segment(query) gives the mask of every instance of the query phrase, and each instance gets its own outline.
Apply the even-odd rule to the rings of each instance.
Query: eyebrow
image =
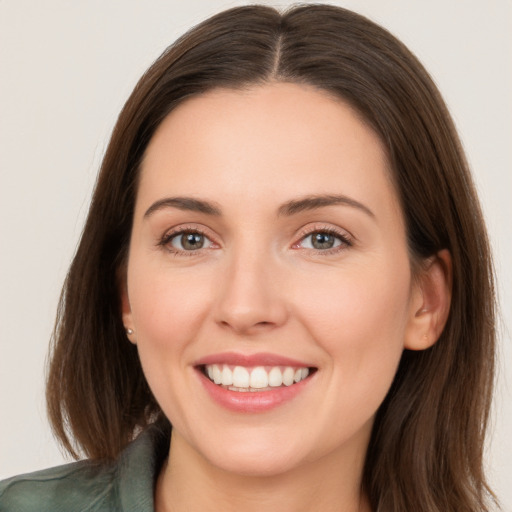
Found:
[[[349,197],[342,195],[313,195],[289,201],[280,206],[278,210],[278,216],[290,216],[305,211],[312,210],[335,205],[346,205],[360,210],[369,216],[375,219],[375,214],[365,205]],[[144,219],[158,211],[167,208],[176,208],[185,211],[193,211],[214,216],[222,216],[220,207],[214,203],[189,197],[170,197],[159,200],[152,204],[144,214]]]
[[[342,195],[312,195],[287,202],[280,207],[278,211],[278,215],[290,216],[305,211],[312,210],[324,207],[336,205],[346,205],[360,210],[369,216],[375,219],[375,214],[365,205],[349,197]]]
[[[186,211],[193,211],[203,213],[208,215],[217,216],[221,216],[221,211],[219,207],[209,202],[188,197],[172,197],[159,200],[152,204],[144,214],[144,218],[146,218],[158,211],[167,208],[175,208]]]

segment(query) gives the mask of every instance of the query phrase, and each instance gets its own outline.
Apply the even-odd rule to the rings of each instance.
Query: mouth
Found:
[[[237,365],[221,364],[206,364],[199,367],[205,377],[206,377],[213,383],[225,389],[237,392],[265,392],[274,390],[279,388],[292,386],[306,379],[317,370],[313,367],[289,366],[259,366],[249,367]]]
[[[261,353],[249,355],[230,352],[226,352],[205,357],[199,360],[193,365],[207,394],[215,403],[236,413],[260,413],[271,410],[288,402],[295,401],[297,397],[304,394],[306,388],[311,388],[318,367],[309,366],[303,362],[279,355],[267,353]]]

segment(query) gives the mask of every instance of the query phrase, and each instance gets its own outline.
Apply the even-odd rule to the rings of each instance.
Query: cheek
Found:
[[[138,265],[134,262],[129,273],[128,288],[132,313],[138,336],[142,341],[158,345],[176,347],[189,338],[198,325],[205,308],[205,303],[209,296],[208,292],[209,284],[199,273],[170,271],[163,265]]]
[[[360,333],[361,334],[373,332],[374,336],[403,332],[409,309],[410,281],[409,273],[403,270],[408,268],[408,260],[404,259],[402,270],[397,268],[401,264],[384,261],[372,262],[368,265],[363,264],[344,269],[333,269],[331,273],[312,274],[301,281],[303,289],[295,291],[296,296],[302,297],[302,311],[310,320],[311,325],[325,330],[326,334],[343,338],[347,335]]]
[[[354,396],[367,397],[376,408],[385,395],[394,377],[403,349],[409,309],[409,290],[410,282],[408,273],[395,271],[396,266],[382,265],[381,267],[375,266],[373,271],[352,269],[348,272],[333,273],[329,280],[323,283],[317,279],[314,286],[310,286],[310,292],[301,307],[302,322],[306,325],[315,341],[324,351],[331,367],[332,382],[341,389],[349,388],[354,391]],[[407,260],[402,268],[408,268]]]
[[[187,376],[186,370],[191,358],[190,354],[204,315],[208,308],[206,304],[209,296],[207,289],[208,283],[199,276],[176,272],[170,272],[161,266],[149,265],[141,265],[134,259],[131,263],[128,274],[128,289],[138,351],[145,376],[155,396],[167,413],[171,414],[169,403],[177,403],[172,397],[184,384],[184,380]]]

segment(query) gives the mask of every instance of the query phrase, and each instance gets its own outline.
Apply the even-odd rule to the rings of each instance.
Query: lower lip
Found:
[[[246,413],[257,413],[271,410],[283,404],[292,400],[305,389],[311,380],[312,376],[290,386],[284,386],[261,392],[255,391],[239,392],[230,390],[214,383],[204,375],[202,371],[197,369],[201,382],[212,399],[217,403],[225,408],[235,412]]]

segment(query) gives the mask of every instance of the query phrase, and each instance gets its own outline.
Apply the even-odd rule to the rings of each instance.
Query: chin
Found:
[[[286,473],[301,465],[306,457],[304,444],[292,439],[282,440],[281,436],[277,436],[272,439],[265,439],[264,435],[256,439],[252,439],[249,431],[243,439],[223,439],[217,438],[216,442],[206,446],[196,445],[195,450],[211,465],[229,473],[246,476],[257,477],[270,477]]]
[[[230,457],[225,456],[217,460],[211,460],[210,462],[222,470],[229,473],[242,476],[263,478],[270,477],[274,477],[288,473],[302,464],[298,458],[274,453],[259,453],[256,454]]]

